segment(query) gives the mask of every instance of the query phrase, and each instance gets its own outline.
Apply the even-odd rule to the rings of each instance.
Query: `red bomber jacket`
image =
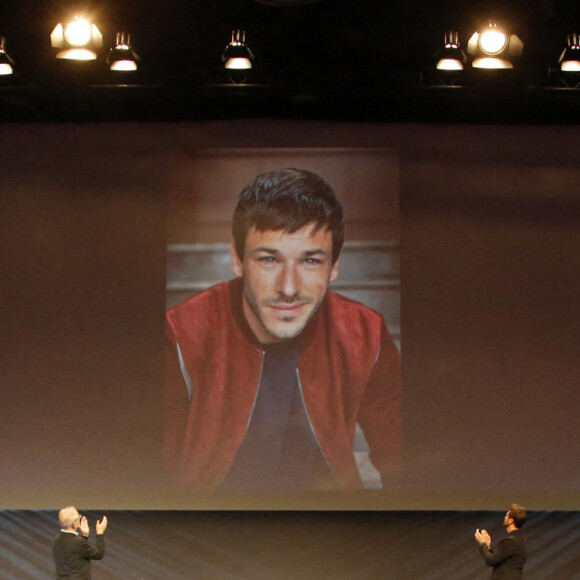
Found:
[[[168,346],[164,403],[165,438],[164,443],[164,461],[168,477],[179,489],[205,491],[215,489],[223,481],[242,441],[251,417],[260,379],[263,351],[243,318],[240,278],[213,287],[167,311]],[[309,420],[321,451],[341,490],[361,490],[362,484],[353,453],[353,442],[356,424],[361,426],[370,449],[370,459],[380,473],[384,487],[395,485],[400,474],[401,448],[401,404],[400,357],[380,315],[366,306],[329,291],[323,303],[303,332],[304,344],[298,363],[298,378]]]

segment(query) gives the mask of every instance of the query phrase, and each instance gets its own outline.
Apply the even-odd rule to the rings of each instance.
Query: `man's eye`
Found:
[[[304,262],[308,265],[318,265],[322,263],[322,260],[315,258],[307,258]]]
[[[264,264],[273,264],[277,261],[276,260],[274,257],[270,256],[263,256],[258,258],[259,261]]]

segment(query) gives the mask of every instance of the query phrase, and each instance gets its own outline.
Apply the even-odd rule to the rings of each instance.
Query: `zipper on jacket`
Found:
[[[190,375],[185,364],[185,362],[179,343],[176,343],[176,347],[181,374],[186,386],[189,401],[193,400],[194,385]]]
[[[265,356],[265,352],[263,349],[261,352],[261,360],[259,377],[255,395],[250,413],[247,422],[244,432],[243,436],[237,449],[236,454],[246,437],[251,421],[257,401],[259,393],[263,370]]]
[[[303,405],[310,429],[315,441],[322,456],[328,468],[339,488],[344,489],[344,487],[330,463],[321,445],[318,437],[313,426],[305,399],[303,390],[302,385],[300,379],[299,369],[297,367],[296,372],[297,382]]]

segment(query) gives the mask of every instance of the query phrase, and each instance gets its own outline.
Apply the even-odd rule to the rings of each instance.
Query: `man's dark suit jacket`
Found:
[[[493,567],[492,580],[519,580],[522,576],[524,565],[526,561],[527,555],[525,539],[519,530],[515,530],[507,535],[509,536],[500,541],[496,548],[491,550],[484,544],[481,545],[481,553],[487,565]]]
[[[91,560],[97,560],[103,558],[105,552],[104,535],[96,535],[96,544],[91,544],[88,539],[80,534],[78,535],[61,531],[54,539],[52,548],[56,569],[56,580],[91,580]]]

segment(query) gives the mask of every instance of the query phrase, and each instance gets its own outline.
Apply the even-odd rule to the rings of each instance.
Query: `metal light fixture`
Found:
[[[12,75],[14,73],[14,69],[15,63],[9,55],[7,54],[5,46],[6,46],[6,42],[5,37],[1,36],[0,39],[0,76]]]
[[[572,33],[567,36],[567,46],[562,53],[558,61],[561,71],[566,72],[571,72],[576,73],[580,72],[580,37],[578,33]]]
[[[516,34],[510,34],[497,22],[493,20],[489,20],[484,26],[473,34],[469,41],[467,50],[469,54],[475,56],[472,64],[473,68],[484,69],[513,69],[513,63],[511,59],[521,55],[523,51],[523,43]]]
[[[250,48],[246,45],[245,38],[245,31],[238,29],[233,31],[230,43],[226,46],[222,55],[222,62],[232,82],[239,83],[244,82],[249,71],[253,68],[253,64],[255,57]]]
[[[97,59],[97,51],[102,47],[103,41],[102,35],[97,26],[81,15],[76,15],[73,19],[63,25],[62,23],[57,24],[51,34],[51,45],[55,48],[61,49],[55,57],[59,59],[88,61]]]
[[[123,72],[136,71],[138,67],[139,57],[131,48],[130,39],[130,34],[123,32],[117,32],[115,47],[110,50],[107,59],[107,63],[109,64],[110,70]]]
[[[458,33],[455,31],[447,31],[444,36],[444,45],[437,51],[436,56],[437,63],[436,68],[443,71],[459,71],[463,70],[468,58],[460,47]]]

